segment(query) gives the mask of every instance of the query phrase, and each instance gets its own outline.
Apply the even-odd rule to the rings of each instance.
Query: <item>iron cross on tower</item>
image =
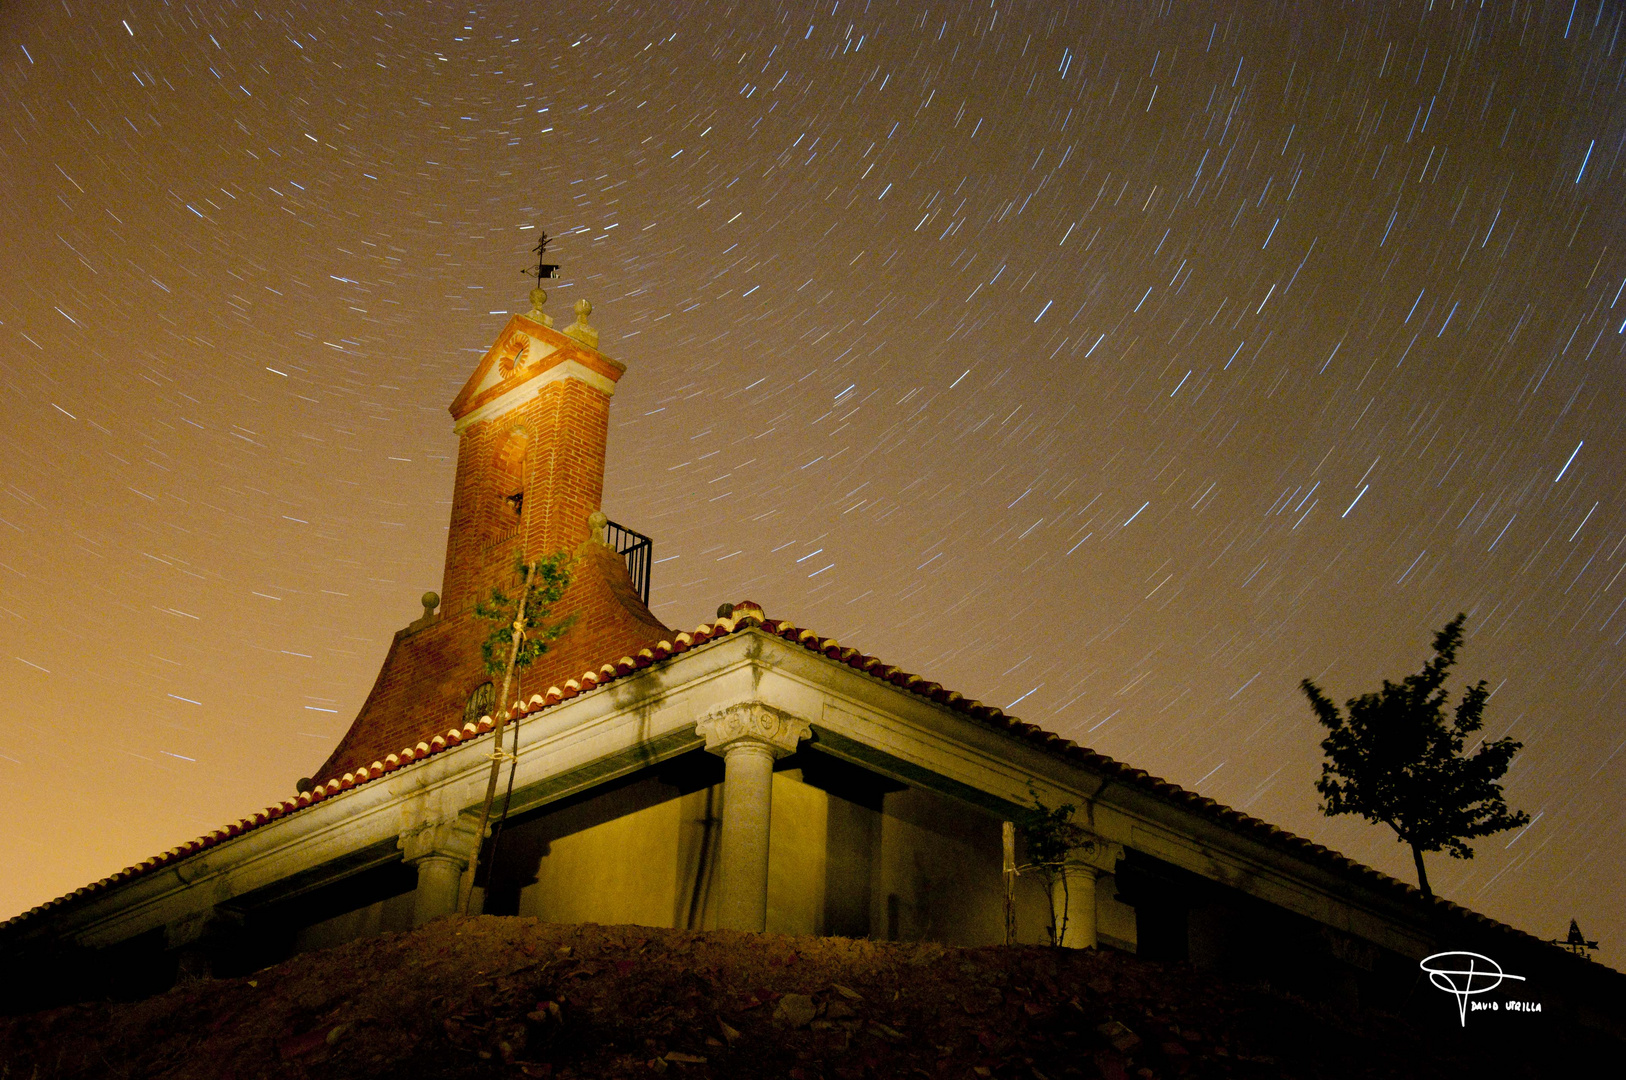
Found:
[[[537,246],[532,250],[538,254],[538,263],[534,270],[527,268],[521,272],[529,276],[535,276],[539,289],[544,278],[553,278],[560,266],[556,264],[549,264],[544,261],[547,245],[550,239],[546,233],[542,232]]]

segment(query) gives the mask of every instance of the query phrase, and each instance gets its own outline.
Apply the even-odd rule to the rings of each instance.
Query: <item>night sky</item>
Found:
[[[0,10],[0,791],[0,918],[14,914],[286,797],[326,757],[366,696],[391,637],[440,583],[456,447],[446,406],[528,290],[521,272],[541,230],[558,237],[548,310],[564,326],[578,297],[592,300],[603,351],[628,365],[613,402],[605,512],[655,539],[654,612],[682,629],[741,599],[1411,881],[1410,854],[1384,826],[1318,814],[1319,729],[1297,686],[1308,675],[1339,702],[1418,669],[1439,626],[1468,613],[1462,676],[1492,686],[1485,733],[1523,740],[1505,789],[1531,826],[1476,842],[1473,861],[1428,857],[1436,892],[1543,937],[1562,936],[1572,915],[1617,964],[1626,935],[1626,689],[1626,410],[1626,10],[1594,0],[1484,4],[1199,3],[656,5],[99,4],[41,0]]]

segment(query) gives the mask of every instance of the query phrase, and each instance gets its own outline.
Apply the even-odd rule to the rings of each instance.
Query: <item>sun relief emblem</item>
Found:
[[[505,376],[523,370],[535,361],[530,337],[520,333],[514,333],[503,344],[499,363]]]

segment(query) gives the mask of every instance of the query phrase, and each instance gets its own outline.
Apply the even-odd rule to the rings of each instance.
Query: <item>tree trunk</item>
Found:
[[[1050,931],[1052,947],[1061,947],[1066,940],[1069,919],[1070,903],[1070,886],[1066,865],[1055,867],[1055,877],[1051,882],[1049,891],[1052,920]]]
[[[461,885],[457,911],[462,914],[468,914],[476,874],[490,819],[490,814],[500,776],[500,768],[504,755],[501,747],[507,712],[507,698],[510,691],[518,653],[527,626],[525,616],[526,606],[529,600],[536,564],[528,563],[518,603],[510,650],[501,691],[494,712],[494,724],[492,762],[473,855]]]
[[[1411,844],[1412,851],[1418,876],[1420,889],[1425,897],[1433,898],[1426,874],[1421,849],[1415,844]]]

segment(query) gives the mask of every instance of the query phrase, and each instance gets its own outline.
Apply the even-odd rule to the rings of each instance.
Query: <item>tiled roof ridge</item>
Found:
[[[1538,944],[1547,944],[1533,935],[1440,897],[1427,897],[1418,888],[1314,842],[1112,758],[932,682],[785,620],[769,620],[760,606],[748,600],[732,605],[731,613],[626,656],[507,707],[510,720],[524,718],[699,645],[752,626],[1030,742],[1055,755],[1105,773],[1195,811],[1208,819],[1235,827],[1270,846],[1296,854],[1335,873],[1353,874],[1367,883],[1412,902],[1431,902],[1433,907],[1484,927],[1518,935]],[[496,722],[486,716],[363,767],[107,877],[0,922],[1,930],[54,908],[140,877],[339,793],[492,731]]]
[[[69,902],[87,897],[174,863],[339,793],[492,731],[496,725],[489,715],[400,751],[264,809],[214,831],[0,922],[0,930]],[[636,656],[626,656],[541,693],[509,705],[509,719],[519,719],[592,690],[610,681],[749,625],[761,625],[760,608],[747,602],[735,608],[748,610],[731,618],[719,618],[640,650]]]

